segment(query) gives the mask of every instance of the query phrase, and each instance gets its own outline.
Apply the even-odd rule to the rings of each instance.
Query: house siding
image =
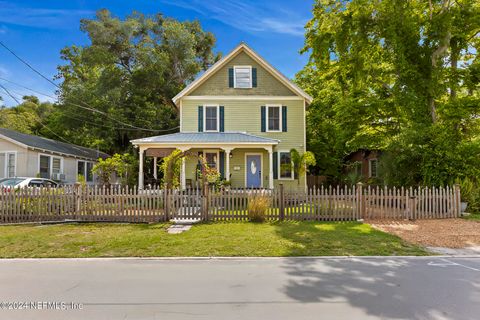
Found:
[[[304,135],[305,131],[304,122],[304,100],[288,100],[276,99],[272,96],[272,100],[225,100],[221,101],[217,100],[182,100],[182,114],[183,118],[181,131],[186,132],[198,132],[198,106],[208,104],[218,104],[224,106],[225,131],[237,131],[246,132],[254,135],[276,139],[280,140],[279,144],[274,147],[274,152],[283,151],[290,151],[293,147],[301,153],[305,152]],[[245,187],[245,153],[261,153],[263,158],[263,165],[262,178],[264,187],[268,186],[269,161],[268,153],[265,149],[253,148],[237,148],[232,151],[233,156],[230,160],[230,168],[232,187]],[[287,132],[261,132],[261,106],[272,104],[287,106]],[[283,183],[286,189],[296,189],[305,187],[305,175],[300,178],[300,183],[296,180],[274,180],[274,187],[278,186],[279,183]],[[196,159],[188,159],[186,162],[186,178],[195,181]],[[196,155],[202,149],[191,149],[190,152]],[[241,170],[234,170],[234,167],[239,167]]]
[[[198,106],[208,104],[218,104],[224,106],[224,111],[225,131],[233,131],[246,132],[254,135],[281,140],[275,149],[288,151],[293,148],[301,152],[305,152],[304,137],[305,128],[304,125],[304,107],[303,100],[284,100],[271,98],[273,100],[226,100],[222,101],[214,100],[186,100],[182,101],[182,114],[183,118],[181,132],[198,132]],[[261,106],[272,104],[287,106],[287,132],[261,132]]]
[[[15,151],[17,155],[16,164],[16,176],[21,177],[36,177],[39,172],[39,155],[41,154],[52,155],[48,152],[42,152],[25,148],[4,139],[0,139],[0,155],[8,152]],[[65,175],[65,183],[71,184],[76,182],[77,176],[77,159],[73,157],[54,155],[53,156],[63,158],[63,172]],[[0,161],[0,178],[3,178],[5,174],[4,167],[5,165],[3,161]]]
[[[278,80],[249,56],[245,52],[241,52],[198,87],[189,94],[192,96],[204,96],[213,95],[217,96],[226,95],[232,95],[236,96],[241,95],[261,95],[284,96],[295,96],[296,94],[290,89]],[[257,68],[257,87],[246,89],[230,88],[228,81],[228,69],[241,65],[248,65]]]

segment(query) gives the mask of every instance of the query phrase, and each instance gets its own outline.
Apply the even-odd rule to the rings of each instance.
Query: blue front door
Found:
[[[260,188],[261,186],[261,156],[259,155],[247,155],[246,166],[246,178],[247,176],[246,187],[249,188]]]

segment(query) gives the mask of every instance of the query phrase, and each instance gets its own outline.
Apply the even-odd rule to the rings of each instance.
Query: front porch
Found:
[[[135,140],[131,142],[139,148],[139,189],[144,189],[144,157],[149,156],[154,157],[154,177],[157,178],[157,158],[165,156],[177,149],[190,155],[182,159],[180,178],[180,185],[182,189],[186,189],[198,183],[200,178],[198,174],[198,156],[202,155],[206,160],[209,166],[215,168],[220,172],[222,179],[229,181],[232,188],[266,188],[271,189],[275,188],[274,177],[274,169],[277,165],[277,160],[274,156],[274,147],[278,144],[278,140],[242,133],[230,132],[214,133],[202,132],[200,133],[180,133]]]

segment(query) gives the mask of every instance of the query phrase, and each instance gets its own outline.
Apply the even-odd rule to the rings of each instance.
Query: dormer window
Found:
[[[252,88],[252,67],[250,66],[234,66],[234,87],[237,88]]]

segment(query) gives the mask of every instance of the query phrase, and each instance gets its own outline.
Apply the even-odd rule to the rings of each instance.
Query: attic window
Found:
[[[250,66],[235,66],[234,69],[234,87],[237,88],[252,88],[252,67]]]

